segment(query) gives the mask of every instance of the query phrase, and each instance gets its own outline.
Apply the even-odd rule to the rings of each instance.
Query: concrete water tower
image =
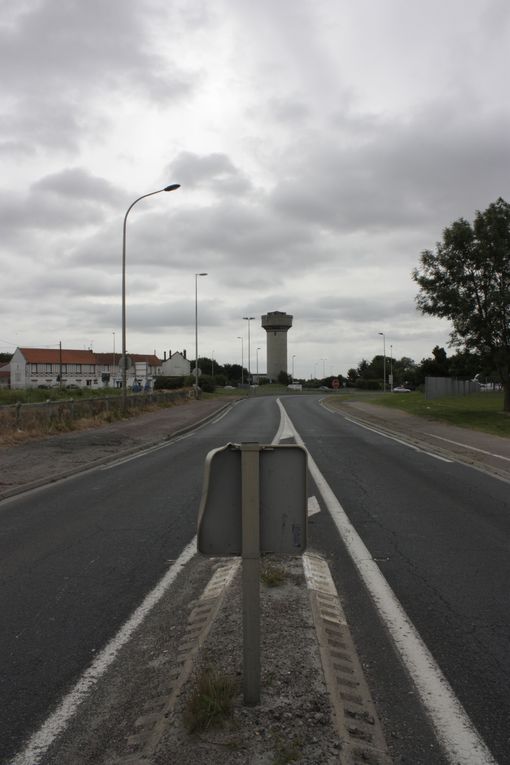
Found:
[[[267,376],[273,380],[277,380],[278,376],[281,371],[287,372],[287,333],[292,325],[292,316],[280,311],[272,311],[261,317],[261,323],[267,334]]]

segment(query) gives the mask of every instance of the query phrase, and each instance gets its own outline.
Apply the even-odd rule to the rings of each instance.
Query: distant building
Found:
[[[166,359],[166,351],[164,354],[164,358],[161,364],[162,370],[162,375],[166,376],[185,377],[191,375],[191,364],[186,355],[186,349],[181,352],[176,352],[172,354],[169,350],[169,357]]]
[[[83,388],[120,387],[122,383],[122,372],[119,367],[121,355],[110,353],[96,353],[91,350],[47,349],[31,348],[17,348],[9,364],[10,376],[10,387],[14,389],[45,387],[76,387]],[[127,386],[153,387],[155,377],[161,374],[161,360],[154,354],[128,354]]]
[[[267,336],[267,374],[270,379],[277,380],[281,371],[287,373],[288,364],[287,357],[287,332],[292,326],[293,316],[280,311],[272,311],[261,317],[261,325],[266,330]]]

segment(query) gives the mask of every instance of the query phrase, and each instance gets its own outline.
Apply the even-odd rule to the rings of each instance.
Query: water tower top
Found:
[[[261,317],[262,323],[262,327],[267,331],[276,331],[285,332],[292,327],[293,316],[280,311],[272,311],[274,312],[269,312]]]

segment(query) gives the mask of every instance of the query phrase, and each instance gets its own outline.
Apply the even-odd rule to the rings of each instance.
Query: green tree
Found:
[[[424,313],[448,319],[452,322],[451,344],[469,351],[479,353],[484,363],[496,369],[504,388],[504,411],[510,411],[510,205],[500,197],[483,212],[477,211],[473,224],[462,218],[444,230],[442,242],[437,243],[435,251],[427,250],[421,254],[421,266],[413,270],[413,278],[421,288],[417,298],[418,308]]]

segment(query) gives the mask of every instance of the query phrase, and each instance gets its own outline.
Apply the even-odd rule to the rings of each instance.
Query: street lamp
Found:
[[[386,390],[386,361],[385,340],[385,333],[383,332],[379,332],[378,334],[383,336],[383,392],[387,391]]]
[[[236,336],[238,337],[236,338],[241,340],[242,355],[241,362],[241,385],[244,385],[244,340],[242,336]]]
[[[248,381],[251,385],[251,358],[250,337],[250,321],[256,318],[252,316],[246,316],[242,318],[248,321]]]
[[[123,410],[126,411],[127,407],[127,363],[126,340],[126,228],[128,215],[134,205],[144,198],[163,192],[167,192],[176,190],[180,188],[180,184],[172,184],[164,188],[143,195],[134,200],[127,210],[124,217],[123,226],[122,261],[122,383],[123,387],[122,404]]]
[[[262,348],[258,347],[256,349],[256,368],[257,378],[258,376],[259,371],[258,362],[258,351]]]
[[[204,272],[194,274],[195,280],[195,394],[198,399],[198,378],[199,380],[198,371],[198,311],[197,288],[198,276],[207,276],[208,274]]]
[[[323,380],[324,380],[326,376],[325,373],[325,363],[327,360],[327,358],[323,359],[321,359],[323,366]]]
[[[296,356],[294,355],[292,355],[292,382],[294,382],[294,360]]]
[[[392,350],[392,346],[390,343],[390,391],[393,391],[393,359]]]

